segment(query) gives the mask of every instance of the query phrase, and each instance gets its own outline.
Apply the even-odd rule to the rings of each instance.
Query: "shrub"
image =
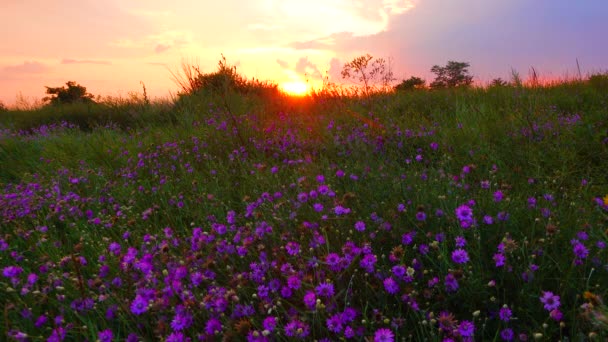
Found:
[[[44,98],[43,97],[43,101],[48,101],[51,105],[62,104],[67,104],[79,102],[88,103],[93,103],[93,95],[87,92],[85,87],[80,85],[73,81],[66,82],[67,87],[50,87],[46,86],[46,94],[51,95]]]
[[[608,88],[608,72],[604,73],[592,74],[589,78],[589,82],[591,86],[599,90],[607,90]]]
[[[419,89],[424,89],[426,81],[424,79],[417,77],[413,76],[408,79],[403,81],[395,87],[396,92],[397,91],[409,91]]]

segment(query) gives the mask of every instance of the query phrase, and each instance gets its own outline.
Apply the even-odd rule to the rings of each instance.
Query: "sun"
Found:
[[[306,83],[299,81],[295,81],[291,82],[286,82],[281,84],[281,89],[288,94],[294,96],[301,96],[305,95],[308,91],[308,86]]]

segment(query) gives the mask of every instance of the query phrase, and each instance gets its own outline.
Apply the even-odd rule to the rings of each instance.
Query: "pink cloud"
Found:
[[[106,65],[110,65],[112,64],[108,61],[96,60],[85,60],[67,59],[63,59],[60,64],[87,64]]]
[[[170,49],[171,47],[170,45],[158,44],[155,48],[155,52],[157,53],[161,53]]]
[[[22,64],[18,65],[7,66],[3,68],[3,71],[8,73],[15,74],[39,74],[44,73],[50,70],[50,68],[44,64],[34,61],[26,61]]]

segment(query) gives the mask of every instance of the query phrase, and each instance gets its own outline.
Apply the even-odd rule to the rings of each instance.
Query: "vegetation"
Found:
[[[429,86],[434,89],[443,88],[466,87],[471,85],[473,81],[473,77],[468,71],[469,63],[463,62],[448,61],[448,63],[442,67],[435,64],[430,71],[436,74],[436,78]]]
[[[43,101],[48,101],[51,105],[66,104],[70,104],[79,102],[84,103],[92,103],[94,96],[86,91],[86,87],[80,85],[73,81],[69,81],[65,83],[67,87],[46,87],[46,93],[50,95],[50,96],[43,98]]]
[[[410,91],[418,89],[424,89],[425,87],[426,82],[424,79],[414,76],[413,76],[408,79],[403,81],[395,87],[396,92],[397,91]]]
[[[0,339],[21,341],[58,340],[120,341],[269,340],[439,341],[462,340],[606,340],[608,336],[608,261],[608,185],[605,178],[608,153],[607,93],[589,79],[542,86],[463,87],[417,91],[350,94],[329,87],[303,99],[249,90],[257,88],[221,63],[217,74],[193,73],[175,103],[151,103],[141,96],[0,113],[0,292]]]
[[[351,62],[346,63],[343,67],[341,74],[343,79],[354,81],[359,83],[364,96],[369,96],[375,91],[382,90],[386,90],[394,80],[394,76],[389,63],[390,62],[383,58],[375,58],[368,54],[354,58]],[[381,88],[379,89],[375,89],[378,84]]]

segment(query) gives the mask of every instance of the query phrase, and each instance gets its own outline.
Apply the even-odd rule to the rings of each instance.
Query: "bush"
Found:
[[[608,72],[604,73],[594,74],[589,77],[589,82],[591,86],[599,90],[608,90]]]
[[[67,87],[50,87],[46,86],[46,93],[50,95],[42,99],[46,101],[53,105],[62,104],[68,104],[80,102],[85,103],[93,103],[93,95],[87,92],[85,87],[80,85],[73,81],[66,82]]]
[[[424,89],[426,81],[424,79],[417,77],[413,76],[408,79],[403,81],[395,87],[396,92],[397,91],[409,91],[419,89]]]

